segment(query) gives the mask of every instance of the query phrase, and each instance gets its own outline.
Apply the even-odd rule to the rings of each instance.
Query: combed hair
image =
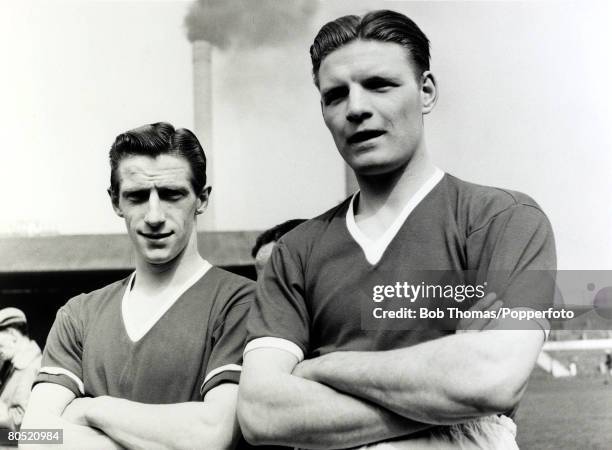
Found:
[[[325,57],[335,50],[355,40],[370,40],[397,43],[406,49],[411,60],[418,70],[417,76],[419,77],[430,68],[430,41],[421,30],[411,19],[400,13],[388,10],[377,10],[368,13],[361,17],[354,15],[340,17],[324,25],[317,34],[310,49],[314,82],[319,87],[319,80],[318,75],[321,64]]]
[[[273,227],[273,228],[267,230],[260,234],[257,238],[254,246],[251,253],[254,258],[261,247],[271,242],[276,242],[284,235],[302,223],[306,221],[306,219],[291,219]]]
[[[184,128],[176,129],[171,124],[164,122],[158,122],[130,130],[117,136],[109,152],[109,157],[111,169],[110,184],[110,192],[115,200],[119,194],[119,181],[117,172],[120,161],[128,156],[148,156],[154,158],[162,154],[180,156],[186,159],[190,166],[192,174],[191,183],[196,195],[206,186],[206,159],[204,151],[197,138],[190,130]]]

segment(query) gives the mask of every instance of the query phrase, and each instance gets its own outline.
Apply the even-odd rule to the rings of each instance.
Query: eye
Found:
[[[396,87],[399,85],[397,83],[389,79],[382,77],[372,77],[364,80],[363,86],[370,90],[382,92],[386,91],[394,87]]]
[[[148,191],[130,191],[132,192],[128,192],[124,193],[124,198],[133,203],[140,203],[144,202],[148,199],[148,195],[149,195]]]
[[[158,191],[159,195],[162,200],[171,201],[178,201],[185,197],[186,193],[185,191],[178,189],[161,189]]]
[[[347,96],[348,92],[348,87],[336,87],[324,92],[322,98],[323,102],[326,106],[330,105]]]

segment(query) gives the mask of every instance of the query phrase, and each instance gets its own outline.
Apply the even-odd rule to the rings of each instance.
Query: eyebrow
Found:
[[[190,189],[186,186],[182,185],[163,185],[161,186],[154,186],[157,190],[162,192],[167,191],[174,191],[183,193],[187,193]],[[121,190],[123,194],[128,194],[148,192],[153,188],[151,187],[141,187],[136,186],[123,188]]]
[[[181,186],[162,186],[157,188],[158,192],[162,193],[166,193],[170,192],[177,193],[186,194],[190,191],[187,187]]]
[[[400,84],[401,82],[401,78],[399,77],[382,73],[384,74],[379,74],[370,76],[365,78],[361,81],[362,83],[373,82],[387,82],[395,84]]]

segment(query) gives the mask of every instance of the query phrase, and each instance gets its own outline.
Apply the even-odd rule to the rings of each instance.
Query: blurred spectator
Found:
[[[19,429],[28,401],[33,382],[40,367],[41,357],[41,351],[37,344],[29,338],[26,318],[23,312],[17,308],[9,307],[0,310],[0,428],[7,428],[14,431]]]
[[[256,242],[252,250],[252,255],[255,259],[255,267],[257,274],[257,278],[260,278],[262,272],[271,254],[275,244],[281,237],[302,223],[306,221],[306,219],[292,219],[275,226],[270,229],[265,231],[257,237]]]

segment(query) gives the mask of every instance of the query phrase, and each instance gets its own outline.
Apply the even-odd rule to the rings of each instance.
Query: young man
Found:
[[[20,427],[29,398],[32,385],[40,367],[41,351],[37,344],[29,338],[26,318],[24,313],[17,308],[9,307],[0,310],[0,429],[5,428],[16,432]]]
[[[198,254],[196,219],[206,208],[211,188],[206,186],[206,159],[198,140],[188,129],[175,129],[168,123],[156,123],[123,133],[117,137],[110,151],[111,179],[109,193],[115,213],[124,220],[135,252],[135,272],[125,279],[88,294],[76,296],[59,310],[45,347],[41,370],[34,387],[24,422],[25,428],[64,428],[64,445],[79,448],[104,448],[118,446],[130,448],[234,448],[239,438],[235,409],[242,351],[245,337],[245,319],[253,297],[253,282],[212,266]]]
[[[555,269],[554,243],[549,222],[534,201],[524,194],[466,183],[434,167],[427,154],[422,117],[433,110],[438,95],[435,79],[429,68],[429,40],[409,18],[391,11],[376,11],[360,17],[346,15],[322,27],[311,48],[314,79],[320,92],[323,118],[342,157],[354,171],[361,190],[341,204],[279,240],[258,287],[257,300],[251,312],[239,398],[238,414],[244,435],[253,443],[273,443],[310,448],[344,448],[380,443],[380,448],[516,448],[513,422],[508,418],[521,396],[546,335],[540,327],[513,331],[496,323],[479,333],[453,333],[432,326],[402,331],[383,326],[369,331],[362,325],[362,305],[372,301],[372,288],[378,284],[419,283],[410,271],[443,270],[461,279],[471,272],[474,284],[486,285],[488,293],[497,293],[507,307],[524,306],[530,298],[551,298],[553,286],[549,279],[532,275],[532,269]]]

